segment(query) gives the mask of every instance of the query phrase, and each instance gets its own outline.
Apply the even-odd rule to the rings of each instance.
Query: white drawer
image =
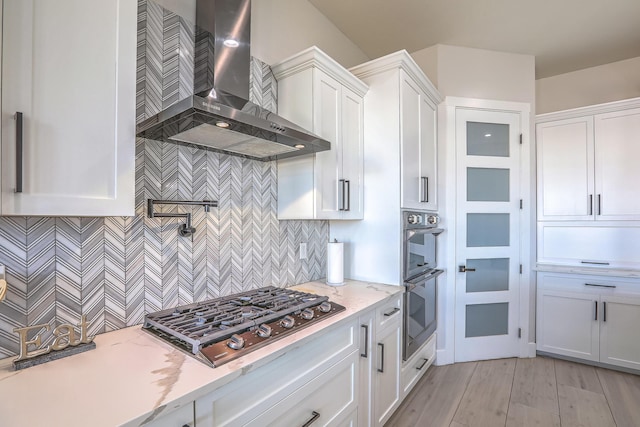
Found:
[[[330,367],[358,349],[357,334],[360,329],[358,323],[353,321],[300,346],[268,364],[253,371],[249,372],[230,383],[196,401],[196,412],[198,425],[222,427],[243,425],[281,401],[313,379],[320,375]]]
[[[434,333],[420,349],[407,361],[403,363],[401,374],[401,385],[403,394],[403,398],[407,395],[427,370],[433,363],[435,359],[436,345],[436,334]]]
[[[315,418],[313,424],[319,426],[339,426],[352,425],[354,412],[357,408],[358,361],[359,353],[355,352],[286,398],[266,412],[258,416],[247,425],[254,427],[279,426],[286,427],[301,426]]]
[[[377,330],[380,331],[391,325],[396,326],[402,321],[402,298],[403,294],[399,294],[392,297],[382,305],[376,309],[376,320]]]
[[[604,294],[609,295],[630,294],[640,294],[640,280],[636,279],[614,278],[598,275],[588,275],[564,273],[538,272],[538,290],[548,290],[578,292],[589,294]]]

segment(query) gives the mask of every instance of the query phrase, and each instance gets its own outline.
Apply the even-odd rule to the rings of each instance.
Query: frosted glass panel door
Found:
[[[466,109],[457,109],[456,114],[457,173],[457,225],[456,259],[458,267],[456,282],[455,362],[516,356],[518,353],[519,284],[520,158],[519,136],[520,132],[519,114]]]

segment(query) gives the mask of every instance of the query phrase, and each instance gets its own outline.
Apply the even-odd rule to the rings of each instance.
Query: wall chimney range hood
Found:
[[[183,142],[212,148],[225,153],[263,161],[267,161],[309,154],[330,149],[330,143],[281,117],[249,101],[250,45],[250,22],[251,0],[196,0],[194,95],[180,101],[138,124],[136,135],[151,140]]]

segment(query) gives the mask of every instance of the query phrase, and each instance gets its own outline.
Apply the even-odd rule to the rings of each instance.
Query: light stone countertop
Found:
[[[19,371],[13,371],[12,358],[0,360],[0,423],[1,427],[28,426],[136,426],[161,416],[222,386],[252,370],[269,362],[281,355],[310,341],[317,332],[336,324],[346,322],[366,310],[375,307],[393,295],[403,292],[403,287],[353,281],[347,280],[344,286],[332,287],[320,282],[311,282],[293,287],[302,291],[328,296],[331,301],[345,306],[346,310],[217,368],[210,367],[135,326],[95,336],[96,349]]]

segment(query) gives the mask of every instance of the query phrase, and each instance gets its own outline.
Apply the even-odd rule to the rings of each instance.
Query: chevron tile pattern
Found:
[[[277,221],[277,165],[234,157],[187,145],[137,139],[136,144],[136,213],[134,217],[76,218],[0,217],[0,263],[6,266],[9,287],[6,301],[0,304],[0,359],[16,355],[19,350],[14,328],[29,325],[75,323],[83,313],[90,321],[90,333],[96,334],[142,323],[145,314],[174,306],[270,285],[285,287],[324,277],[326,270],[326,245],[329,229],[327,221]],[[138,31],[138,63],[137,120],[142,120],[158,112],[163,106],[181,99],[192,83],[194,36],[187,23],[151,2],[139,0]],[[146,217],[147,198],[159,199],[218,200],[220,205],[207,213],[200,207],[160,206],[161,212],[191,212],[196,232],[192,239],[178,236],[177,228],[182,220]],[[274,112],[277,108],[277,83],[269,66],[252,58],[250,100]],[[308,260],[299,260],[298,247],[304,241],[308,246]],[[43,346],[52,343],[51,332],[43,334]]]

